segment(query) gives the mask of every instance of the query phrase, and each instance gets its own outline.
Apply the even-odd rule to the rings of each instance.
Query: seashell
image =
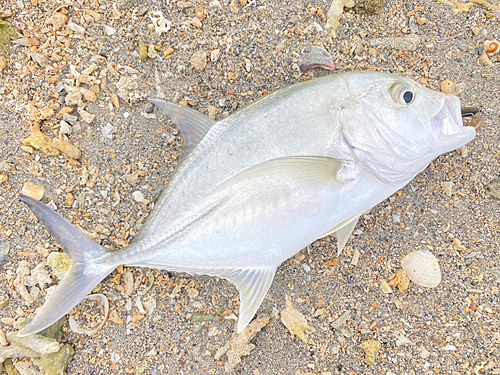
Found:
[[[488,54],[493,54],[499,51],[499,42],[495,40],[486,40],[484,43],[484,51]]]
[[[324,49],[318,46],[311,46],[310,50],[306,50],[303,55],[301,55],[298,61],[298,65],[301,73],[303,73],[307,70],[311,68],[317,67],[321,67],[330,70],[334,70],[334,61],[331,55]]]
[[[441,281],[441,271],[436,257],[427,249],[414,251],[405,256],[401,261],[402,267],[410,278],[412,282],[420,286],[432,288],[438,286]]]
[[[92,335],[99,331],[103,327],[107,320],[109,313],[109,304],[108,300],[106,296],[102,294],[93,294],[85,297],[82,301],[88,300],[92,301],[96,301],[96,302],[101,304],[101,309],[104,315],[100,318],[101,320],[97,326],[97,327],[82,327],[75,321],[74,315],[70,315],[69,320],[69,325],[71,330],[76,333],[81,334]]]
[[[457,92],[457,88],[455,82],[447,79],[443,81],[440,86],[441,92],[445,93],[446,94],[456,94]]]

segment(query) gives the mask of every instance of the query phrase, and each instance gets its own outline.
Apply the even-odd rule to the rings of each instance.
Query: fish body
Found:
[[[261,98],[224,119],[216,122],[193,110],[161,99],[151,99],[177,125],[183,137],[184,147],[178,168],[137,237],[130,245],[120,250],[111,252],[96,244],[56,213],[38,201],[20,196],[74,261],[71,269],[32,320],[19,334],[26,335],[40,331],[64,315],[118,265],[140,266],[226,278],[237,286],[241,299],[238,333],[250,322],[270,287],[277,266],[317,239],[336,231],[340,254],[360,215],[407,184],[437,156],[462,146],[475,138],[475,129],[462,127],[459,98],[430,90],[409,79],[395,75],[371,72],[353,72],[332,75],[290,86]]]

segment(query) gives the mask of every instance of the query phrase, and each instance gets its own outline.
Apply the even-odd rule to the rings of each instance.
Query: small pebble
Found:
[[[136,191],[132,193],[132,195],[135,201],[139,202],[139,203],[143,201],[144,200],[144,196],[143,196],[142,192],[138,191]]]
[[[78,91],[79,92],[74,91],[76,92],[71,92],[66,95],[65,100],[65,104],[69,106],[74,105],[78,105],[78,104],[82,99],[82,94]]]
[[[193,333],[196,334],[200,333],[203,329],[203,326],[199,324],[195,324],[197,323],[193,324],[192,329]]]
[[[120,356],[116,353],[112,353],[110,359],[111,362],[115,364],[120,360]]]
[[[443,190],[448,197],[451,197],[452,195],[453,182],[449,181],[446,181],[442,183]]]
[[[63,116],[63,120],[73,125],[75,124],[78,119],[77,117],[68,113],[64,113]]]
[[[82,118],[82,120],[86,123],[90,124],[95,118],[95,115],[90,113],[85,110],[81,108],[78,108],[78,112]]]
[[[429,357],[430,356],[430,352],[426,350],[426,349],[422,347],[420,353],[420,357],[423,359],[425,359]]]
[[[214,62],[218,60],[220,56],[220,49],[215,49],[211,51],[210,58],[211,61]]]
[[[87,90],[84,95],[85,100],[92,102],[93,102],[97,100],[97,97],[95,93],[91,90]]]
[[[58,138],[54,138],[52,141],[52,146],[56,149],[62,152],[72,159],[79,159],[81,156],[81,151],[75,146],[70,143]]]
[[[24,185],[22,189],[22,194],[37,200],[41,200],[45,194],[45,190],[44,186],[40,185],[36,185],[36,184],[30,181],[29,181],[24,184]]]
[[[0,56],[0,73],[5,69],[7,65],[7,61],[5,57],[4,56]]]
[[[67,193],[66,198],[66,204],[68,207],[72,207],[74,202],[75,202],[75,199],[72,193]]]
[[[110,36],[116,33],[117,30],[115,28],[105,25],[105,30],[107,35]]]
[[[480,56],[479,61],[482,65],[488,66],[492,66],[493,64],[493,63],[486,53],[484,53]]]
[[[67,121],[61,120],[60,125],[59,132],[63,134],[71,134],[72,130],[72,129],[71,125],[66,122]]]
[[[112,125],[108,124],[104,126],[101,131],[102,131],[103,136],[108,139],[112,139],[112,136],[111,131],[115,128]]]
[[[199,50],[193,54],[190,60],[190,62],[193,68],[198,71],[204,70],[207,64],[207,52],[202,50]]]

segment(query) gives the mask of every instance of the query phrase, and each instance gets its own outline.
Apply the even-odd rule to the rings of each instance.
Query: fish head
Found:
[[[431,90],[410,79],[392,74],[368,72],[362,74],[346,75],[347,95],[341,105],[339,118],[342,137],[357,158],[379,178],[388,182],[395,182],[409,181],[439,155],[451,151],[468,143],[475,137],[475,129],[471,127],[464,127],[462,123],[460,100],[455,96]]]

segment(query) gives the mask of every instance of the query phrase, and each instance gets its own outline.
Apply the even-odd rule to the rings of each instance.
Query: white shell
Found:
[[[102,294],[91,294],[83,298],[82,301],[87,300],[91,300],[100,302],[102,306],[103,310],[103,316],[102,321],[96,328],[92,329],[87,329],[87,327],[81,327],[76,321],[73,315],[70,315],[69,320],[69,325],[71,330],[76,333],[81,334],[92,335],[99,331],[103,327],[107,320],[109,313],[109,304],[108,300],[106,296]]]
[[[441,273],[438,261],[434,255],[428,250],[424,249],[422,250],[414,251],[405,256],[401,261],[402,266],[408,276],[410,277],[411,281],[420,286],[432,288],[438,286],[441,281]]]

